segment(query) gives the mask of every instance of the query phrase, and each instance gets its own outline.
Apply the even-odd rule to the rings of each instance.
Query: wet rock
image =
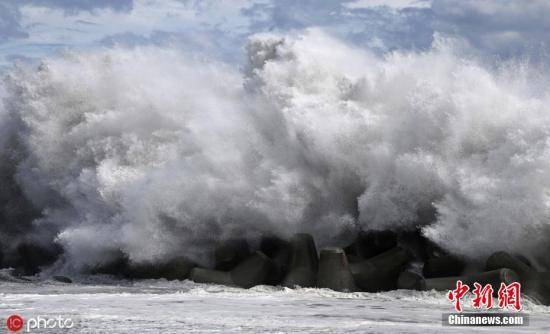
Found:
[[[72,283],[72,280],[65,276],[57,275],[52,277],[53,280],[64,283]]]
[[[426,290],[424,279],[421,275],[414,273],[410,271],[403,271],[399,276],[397,282],[397,289],[418,290]]]
[[[292,253],[288,273],[285,277],[282,284],[287,287],[293,287],[297,286],[304,287],[314,287],[316,284],[316,278],[318,270],[318,261],[317,252],[314,241],[311,235],[302,233],[294,235],[291,241],[291,247]]]
[[[387,291],[397,288],[397,280],[399,275],[405,266],[412,258],[409,252],[400,247],[394,247],[394,248],[370,259],[361,262],[349,264],[356,284],[361,290],[370,292]]]
[[[225,270],[229,270],[235,267],[239,263],[250,255],[250,251],[248,243],[245,239],[230,239],[222,242],[216,249],[214,254],[215,256],[215,269],[224,271]]]
[[[443,277],[454,276],[460,276],[465,267],[465,263],[459,259],[453,256],[447,255],[438,257],[432,258],[427,259],[423,267],[423,273],[424,277],[429,278]]]
[[[347,256],[355,260],[357,258],[368,259],[391,249],[397,245],[397,235],[391,231],[369,231],[367,232],[361,231],[357,238],[352,244],[345,248]]]
[[[320,251],[319,268],[317,279],[317,286],[321,288],[328,288],[337,291],[357,291],[347,260],[344,250],[340,248],[325,248]]]

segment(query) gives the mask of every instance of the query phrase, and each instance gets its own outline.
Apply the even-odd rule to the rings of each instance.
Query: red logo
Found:
[[[514,282],[508,285],[502,282],[498,292],[499,300],[499,307],[501,308],[512,307],[519,311],[522,309],[521,300],[521,284],[517,282]]]
[[[18,315],[11,315],[7,320],[7,328],[12,332],[16,332],[20,330],[23,326],[24,325],[24,321],[22,317]]]
[[[482,288],[481,284],[475,282],[474,285],[475,289],[472,291],[476,297],[473,300],[473,308],[480,309],[484,304],[487,309],[493,308],[493,298],[492,296],[494,291],[491,285],[487,284]]]
[[[470,287],[459,280],[456,283],[456,289],[448,291],[447,300],[454,302],[454,307],[457,312],[462,312],[461,299],[470,291],[473,293],[474,297],[472,301],[472,306],[477,309],[481,309],[483,305],[487,309],[493,309],[493,293],[495,292],[490,284],[483,286],[477,282],[473,283],[474,289],[470,290]],[[518,311],[522,310],[521,293],[521,284],[518,282],[514,282],[508,285],[502,282],[498,291],[498,308],[505,309],[510,307]]]
[[[463,284],[462,281],[458,280],[456,284],[456,289],[448,292],[447,298],[451,301],[455,301],[455,308],[457,312],[461,312],[462,310],[461,304],[461,300],[470,289],[468,285]]]

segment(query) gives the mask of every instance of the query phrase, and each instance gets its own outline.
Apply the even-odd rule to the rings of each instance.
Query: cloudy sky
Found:
[[[318,27],[353,44],[380,52],[402,49],[422,50],[429,47],[436,37],[451,37],[461,41],[465,47],[473,52],[500,59],[512,57],[547,58],[550,26],[550,0],[291,0],[19,0],[0,0],[0,69],[6,69],[16,62],[31,62],[68,48],[87,49],[116,45],[131,47],[150,44],[176,47],[198,52],[230,62],[243,62],[243,46],[248,36],[260,32],[289,32],[311,27]]]

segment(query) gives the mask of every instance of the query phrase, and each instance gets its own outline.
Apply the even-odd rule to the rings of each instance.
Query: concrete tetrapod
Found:
[[[531,286],[527,290],[527,295],[531,292],[528,290],[530,289],[537,292],[535,294],[531,293],[534,297],[539,300],[542,304],[546,305],[550,305],[550,272],[538,272],[536,276],[537,279],[529,282]]]
[[[250,252],[248,242],[244,239],[230,239],[222,242],[216,249],[214,253],[215,259],[215,270],[231,270],[239,263],[250,255]]]
[[[63,250],[61,246],[55,242],[43,244],[38,241],[32,240],[28,240],[19,244],[16,249],[18,259],[15,264],[15,267],[17,271],[24,275],[34,275],[41,271],[41,267],[53,264],[58,258],[62,254]]]
[[[52,279],[58,282],[67,283],[72,283],[72,280],[69,278],[65,276],[59,275],[54,275],[56,276],[52,276]]]
[[[465,263],[455,257],[448,255],[437,257],[427,259],[423,267],[423,273],[424,277],[429,278],[441,277],[458,276],[461,274],[465,266]]]
[[[235,284],[231,277],[231,273],[217,270],[210,269],[204,268],[196,267],[191,270],[190,276],[189,274],[191,280],[197,283],[211,283],[230,286],[235,286]]]
[[[546,305],[550,305],[550,283],[544,273],[539,273],[520,259],[502,251],[493,254],[487,259],[486,268],[489,270],[500,268],[510,268],[518,273],[520,282],[522,283],[522,292],[535,299],[540,303]]]
[[[424,278],[418,274],[414,273],[410,271],[403,271],[399,276],[397,283],[397,289],[418,290],[426,290]]]
[[[368,231],[370,232],[361,231],[353,243],[345,248],[346,255],[354,258],[363,259],[367,259],[373,257],[391,249],[397,245],[397,236],[394,232],[386,230],[387,231]]]
[[[317,286],[321,288],[329,288],[336,291],[357,291],[348,263],[344,250],[340,248],[325,248],[320,251],[319,268],[317,279]]]
[[[300,286],[301,287],[314,287],[316,284],[316,278],[318,270],[318,260],[317,253],[314,241],[311,235],[303,233],[299,233],[294,236],[291,241],[291,250],[292,252],[288,272],[283,281],[283,286],[290,287]]]
[[[273,236],[265,236],[261,238],[260,246],[260,250],[272,260],[273,260],[274,264],[273,268],[268,277],[267,284],[272,285],[276,285],[280,283],[287,273],[291,251],[290,245],[288,242]]]
[[[455,289],[457,281],[460,280],[464,284],[468,284],[472,290],[473,288],[473,284],[476,282],[482,285],[490,284],[495,294],[498,292],[501,283],[505,283],[507,285],[519,281],[519,275],[514,271],[507,268],[495,270],[464,276],[460,276],[424,279],[424,282],[426,290],[431,290],[446,291]]]
[[[486,265],[486,270],[494,270],[502,268],[508,268],[514,270],[520,277],[521,281],[528,279],[531,274],[536,271],[520,260],[507,253],[503,251],[501,251],[492,254],[487,260]]]
[[[232,271],[224,271],[201,268],[193,268],[189,277],[194,281],[200,283],[213,283],[232,286],[231,285],[247,288],[266,283],[269,273],[271,272],[274,265],[273,261],[261,252],[257,251],[235,267]]]
[[[245,288],[249,288],[258,285],[265,284],[268,280],[269,274],[273,272],[274,262],[268,257],[260,251],[256,251],[256,252],[239,264],[231,271],[231,279],[238,286]]]
[[[411,258],[411,255],[401,247],[396,247],[370,259],[360,262],[350,264],[350,268],[357,287],[365,291],[371,292],[386,291],[395,289],[397,285],[397,279],[403,268]]]
[[[153,279],[164,278],[168,280],[182,280],[187,279],[192,268],[196,265],[189,260],[183,257],[179,257],[169,260],[171,261],[160,263],[153,263],[149,262],[141,263],[133,263],[127,262],[124,269],[123,273],[126,278],[135,279]]]

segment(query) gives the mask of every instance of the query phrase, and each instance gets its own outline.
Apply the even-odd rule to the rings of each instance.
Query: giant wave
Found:
[[[528,63],[519,61],[489,65],[482,60],[461,55],[460,46],[438,39],[430,50],[377,55],[342,42],[315,28],[291,35],[260,34],[251,38],[247,46],[247,65],[243,69],[169,48],[150,47],[105,49],[97,51],[65,52],[63,56],[44,59],[38,68],[22,67],[7,74],[0,88],[0,175],[0,241],[8,251],[24,241],[47,244],[54,241],[64,248],[63,264],[77,270],[84,265],[102,262],[122,250],[135,263],[184,255],[201,262],[208,262],[207,251],[219,240],[241,235],[253,242],[264,232],[287,236],[299,231],[312,233],[320,245],[345,243],[358,230],[421,230],[426,237],[452,253],[474,260],[499,250],[525,254],[540,265],[550,265],[545,255],[550,249],[550,96],[546,90],[548,79]]]

